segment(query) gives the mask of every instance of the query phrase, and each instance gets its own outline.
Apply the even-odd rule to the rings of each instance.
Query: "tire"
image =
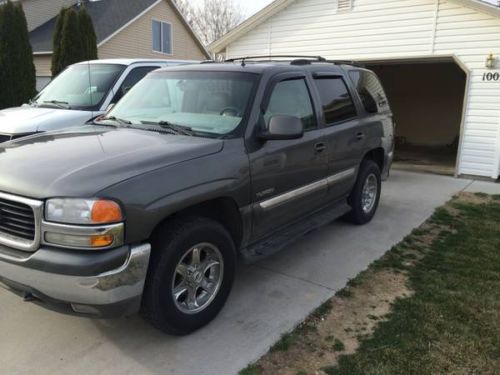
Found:
[[[166,333],[179,336],[191,333],[207,324],[216,317],[226,302],[233,284],[236,266],[236,253],[234,243],[228,231],[218,222],[206,218],[194,217],[168,222],[158,229],[152,239],[153,250],[142,302],[142,315],[155,327]],[[209,264],[213,264],[207,270],[203,271]],[[219,265],[215,262],[220,258]]]
[[[365,160],[361,163],[356,183],[348,199],[348,203],[352,207],[352,211],[346,215],[346,219],[351,222],[358,225],[366,224],[372,220],[377,210],[379,204],[381,189],[381,173],[378,165],[373,161],[369,160]],[[371,190],[371,199],[363,200],[363,190],[367,184],[370,184],[377,191]]]

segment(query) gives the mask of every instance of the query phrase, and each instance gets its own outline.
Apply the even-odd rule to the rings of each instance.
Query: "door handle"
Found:
[[[362,132],[358,132],[356,135],[356,139],[359,140],[363,140],[365,136],[366,135]]]
[[[315,144],[314,148],[316,152],[320,153],[324,151],[325,149],[326,151],[326,145],[322,142]]]

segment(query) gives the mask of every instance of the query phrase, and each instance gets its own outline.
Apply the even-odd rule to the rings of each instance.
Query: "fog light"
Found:
[[[102,235],[95,235],[85,236],[73,235],[51,232],[45,232],[45,242],[56,245],[63,246],[67,246],[79,248],[98,248],[107,247],[113,244],[114,240],[114,236],[112,234]]]

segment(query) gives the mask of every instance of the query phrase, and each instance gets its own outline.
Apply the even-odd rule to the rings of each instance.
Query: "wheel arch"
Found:
[[[218,222],[226,228],[231,236],[237,249],[239,248],[242,242],[244,233],[243,226],[243,220],[237,203],[232,197],[219,197],[203,201],[181,209],[175,212],[170,214],[161,220],[154,228],[152,232],[151,237],[155,236],[159,229],[169,222],[182,218],[195,216],[208,218]]]

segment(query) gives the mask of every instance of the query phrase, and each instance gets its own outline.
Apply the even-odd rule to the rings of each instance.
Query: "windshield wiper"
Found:
[[[71,108],[68,102],[56,100],[52,100],[48,101],[43,101],[43,104],[51,104],[59,108],[65,109],[69,109]]]
[[[168,129],[173,131],[178,134],[182,135],[193,136],[194,132],[191,127],[176,124],[166,121],[152,122],[154,121],[141,121],[142,124],[147,125],[157,125],[165,129]]]
[[[109,117],[105,117],[98,120],[97,124],[100,124],[101,121],[107,121],[105,120],[113,121],[122,125],[131,125],[132,123],[131,121],[115,117],[116,116],[111,116]]]

